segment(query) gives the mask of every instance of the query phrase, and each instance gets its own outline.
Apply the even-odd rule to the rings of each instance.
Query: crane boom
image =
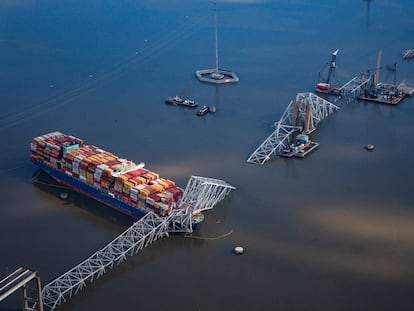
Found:
[[[379,81],[380,67],[382,54],[382,50],[380,49],[378,53],[377,64],[375,78],[374,76],[374,81],[375,87],[376,87]]]
[[[332,74],[334,71],[336,67],[336,57],[339,51],[339,49],[338,49],[332,53],[331,63],[330,66],[326,83],[329,84],[330,79]]]

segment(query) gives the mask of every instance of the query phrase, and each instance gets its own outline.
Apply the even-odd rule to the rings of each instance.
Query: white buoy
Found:
[[[367,144],[366,147],[367,150],[373,150],[374,149],[374,145],[372,144]]]
[[[68,198],[68,194],[69,193],[64,192],[60,193],[59,197],[63,200],[66,200]]]
[[[234,252],[236,255],[240,255],[243,254],[244,250],[243,247],[239,246],[238,246],[234,248]]]

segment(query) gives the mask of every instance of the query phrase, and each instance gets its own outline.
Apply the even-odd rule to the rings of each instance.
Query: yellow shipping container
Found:
[[[147,172],[147,173],[142,176],[147,176],[145,177],[149,178],[150,181],[157,179],[159,179],[159,175],[157,173],[150,171]]]
[[[148,194],[142,193],[140,192],[139,196],[138,197],[143,200],[145,200],[148,196]]]
[[[119,192],[123,192],[123,183],[117,182],[114,184],[114,189]]]
[[[151,186],[153,187],[158,191],[156,192],[161,192],[165,190],[164,186],[160,183],[155,183]]]
[[[117,181],[120,180],[122,180],[124,182],[128,180],[130,178],[128,176],[124,175],[120,175],[117,177]]]
[[[108,189],[109,189],[110,182],[108,181],[101,180],[101,183],[100,183],[103,188]]]
[[[127,180],[124,184],[123,188],[123,192],[128,195],[129,195],[131,188],[135,187],[134,186],[134,184],[128,181]]]
[[[89,172],[86,172],[86,178],[88,183],[93,183],[93,174]]]
[[[147,183],[147,179],[144,178],[139,176],[140,177],[135,177],[136,180],[139,181],[140,184],[146,184]]]
[[[105,167],[104,170],[105,171],[109,173],[110,174],[111,174],[115,171],[110,167]]]

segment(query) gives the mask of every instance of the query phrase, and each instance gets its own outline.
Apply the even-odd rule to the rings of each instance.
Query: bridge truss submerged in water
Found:
[[[279,121],[275,123],[275,130],[250,156],[247,160],[248,163],[263,164],[273,156],[279,154],[288,147],[292,140],[292,134],[298,131],[302,131],[305,133],[309,133],[315,130],[320,121],[336,111],[339,107],[312,93],[298,93],[295,100],[290,102]]]
[[[372,80],[372,75],[362,74],[360,76],[356,76],[339,88],[338,96],[334,102],[334,104],[310,92],[306,93],[298,93],[295,101],[290,102],[279,121],[274,124],[275,128],[274,132],[266,138],[264,142],[251,154],[247,160],[248,163],[258,164],[262,165],[272,157],[279,154],[288,147],[292,140],[293,134],[298,131],[308,134],[316,129],[319,122],[341,108],[335,104],[348,104],[354,101],[369,87]]]
[[[43,303],[52,310],[80,291],[90,283],[102,276],[109,269],[111,269],[126,260],[128,256],[132,256],[159,238],[168,237],[170,232],[179,232],[188,233],[193,231],[192,216],[199,214],[204,211],[211,209],[228,195],[234,187],[221,180],[196,176],[192,176],[189,181],[185,190],[182,198],[179,203],[179,208],[172,211],[168,217],[162,218],[151,212],[139,220],[115,239],[103,248],[78,265],[51,282],[44,287],[42,293],[43,299]]]

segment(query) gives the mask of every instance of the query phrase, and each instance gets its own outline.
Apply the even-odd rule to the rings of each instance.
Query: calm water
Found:
[[[75,135],[90,143],[137,162],[144,161],[148,168],[174,180],[183,188],[191,175],[221,178],[238,188],[208,216],[196,234],[205,237],[214,237],[233,231],[228,237],[216,240],[189,239],[179,235],[157,242],[109,273],[63,305],[58,310],[328,310],[412,310],[414,289],[414,195],[412,189],[414,170],[414,98],[393,107],[358,102],[346,106],[321,124],[311,138],[320,143],[320,149],[304,160],[275,158],[263,166],[247,165],[246,158],[272,131],[272,126],[298,92],[312,91],[321,69],[335,49],[340,48],[335,79],[343,83],[359,73],[376,67],[377,53],[382,48],[382,65],[398,64],[397,80],[414,83],[414,62],[401,62],[401,50],[414,48],[414,3],[410,0],[344,1],[218,1],[220,67],[235,70],[242,81],[237,85],[218,88],[200,83],[195,79],[194,70],[214,67],[214,17],[211,3],[207,1],[146,1],[62,1],[2,0],[0,4],[0,136],[2,143],[0,158],[0,242],[1,248],[0,277],[21,265],[39,272],[44,285],[85,259],[128,227],[131,221],[82,196],[71,194],[68,202],[60,201],[58,188],[34,186],[31,179],[37,168],[29,162],[29,144],[32,137],[57,130]],[[202,103],[216,106],[217,114],[197,118],[194,111],[165,106],[164,97],[184,93]],[[0,310],[20,308],[20,295],[0,303]],[[230,252],[235,245],[244,245],[246,253],[238,258]],[[393,74],[382,69],[380,80],[392,82]],[[369,153],[362,148],[368,143],[375,144],[375,150]]]

